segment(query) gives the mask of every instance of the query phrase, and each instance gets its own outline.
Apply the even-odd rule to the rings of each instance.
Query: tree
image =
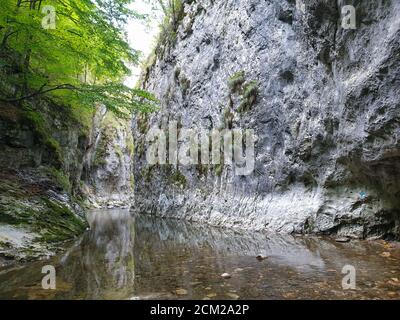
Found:
[[[136,110],[145,111],[153,110],[156,103],[154,96],[142,90],[128,88],[123,83],[124,78],[130,74],[127,64],[138,64],[138,52],[129,47],[123,29],[126,22],[131,18],[142,19],[142,15],[129,9],[130,0],[1,0],[0,8],[0,101],[16,102],[42,95],[49,95],[54,99],[59,99],[64,103],[93,107],[95,103],[102,103],[109,109],[121,116]],[[45,6],[54,6],[56,15],[56,29],[44,29],[41,23],[47,13],[42,11]]]

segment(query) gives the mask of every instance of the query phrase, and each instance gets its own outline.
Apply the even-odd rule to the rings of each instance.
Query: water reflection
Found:
[[[399,247],[377,242],[365,242],[337,243],[328,239],[313,237],[296,237],[288,235],[275,235],[211,228],[204,225],[147,216],[133,216],[126,210],[99,210],[91,213],[88,218],[92,229],[71,245],[65,253],[48,261],[42,261],[0,270],[0,298],[39,299],[227,299],[271,299],[284,298],[289,299],[306,298],[310,299],[329,298],[399,298],[399,287],[394,280],[400,278]],[[41,289],[41,267],[47,264],[55,264],[57,272],[57,290],[51,291]],[[345,291],[341,290],[342,267],[347,264],[355,265],[357,272],[357,291]],[[233,278],[226,280],[220,278],[223,272],[229,272]],[[259,254],[269,257],[261,262],[254,258]],[[382,252],[390,252],[389,256],[381,257]]]
[[[135,267],[134,250],[135,220],[131,216],[128,211],[114,210],[108,211],[94,211],[88,217],[89,224],[92,230],[88,233],[60,258],[60,267],[65,282],[74,284],[70,293],[71,297],[90,298],[96,299],[101,298],[124,298],[130,294],[130,290],[134,284]]]

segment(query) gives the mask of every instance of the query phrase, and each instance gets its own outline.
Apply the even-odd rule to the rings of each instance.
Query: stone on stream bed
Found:
[[[336,238],[335,241],[339,243],[345,243],[350,242],[350,238],[346,237],[339,237],[341,238]]]
[[[187,290],[182,288],[179,288],[175,290],[175,293],[178,295],[187,295],[188,291]]]

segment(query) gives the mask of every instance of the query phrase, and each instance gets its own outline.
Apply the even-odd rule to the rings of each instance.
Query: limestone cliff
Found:
[[[37,99],[16,104],[4,103],[0,105],[0,172],[1,178],[0,189],[0,264],[2,258],[15,259],[28,259],[50,255],[60,248],[60,242],[66,241],[79,235],[86,229],[83,200],[80,191],[82,166],[82,160],[85,154],[88,137],[88,128],[85,122],[85,115],[81,114],[77,117],[71,110],[48,99]],[[86,118],[91,118],[89,113]]]
[[[284,232],[337,234],[363,238],[379,237],[400,238],[400,146],[399,142],[400,60],[400,3],[396,1],[268,0],[199,0],[184,2],[184,11],[173,41],[159,43],[153,60],[143,74],[143,87],[156,93],[162,104],[161,110],[150,117],[133,119],[135,139],[135,211],[205,222],[217,225]],[[255,171],[249,176],[234,176],[231,166],[149,166],[145,158],[146,148],[145,135],[151,127],[166,128],[170,120],[177,120],[181,127],[194,129],[231,128],[253,129],[257,137],[255,148]],[[356,10],[356,29],[342,29],[341,7],[353,4]]]
[[[82,177],[85,182],[83,189],[92,207],[127,207],[129,208],[133,201],[133,176],[132,159],[134,150],[132,133],[129,121],[116,118],[112,113],[106,111],[105,108],[99,108],[94,117],[90,137],[90,141],[85,158],[84,165],[84,171]]]
[[[82,234],[87,227],[85,212],[89,207],[116,206],[129,206],[133,195],[132,186],[133,181],[130,160],[133,149],[130,125],[125,121],[119,120],[99,107],[97,111],[80,109],[75,110],[69,106],[64,106],[45,98],[40,98],[13,104],[0,104],[0,265],[8,259],[26,260],[52,255],[63,248],[63,242],[68,241]]]

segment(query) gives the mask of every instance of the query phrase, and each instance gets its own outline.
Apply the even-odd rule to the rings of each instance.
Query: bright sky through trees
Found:
[[[149,3],[143,0],[137,0],[129,6],[130,8],[143,14],[150,15],[150,20],[146,25],[143,21],[139,21],[135,19],[130,19],[127,25],[126,29],[128,36],[128,41],[131,47],[142,52],[141,61],[143,61],[150,53],[154,45],[155,38],[159,30],[159,23],[162,18],[162,14],[161,10],[155,11]],[[132,75],[126,79],[125,84],[130,87],[134,87],[140,75],[141,70],[140,66],[131,66]]]

